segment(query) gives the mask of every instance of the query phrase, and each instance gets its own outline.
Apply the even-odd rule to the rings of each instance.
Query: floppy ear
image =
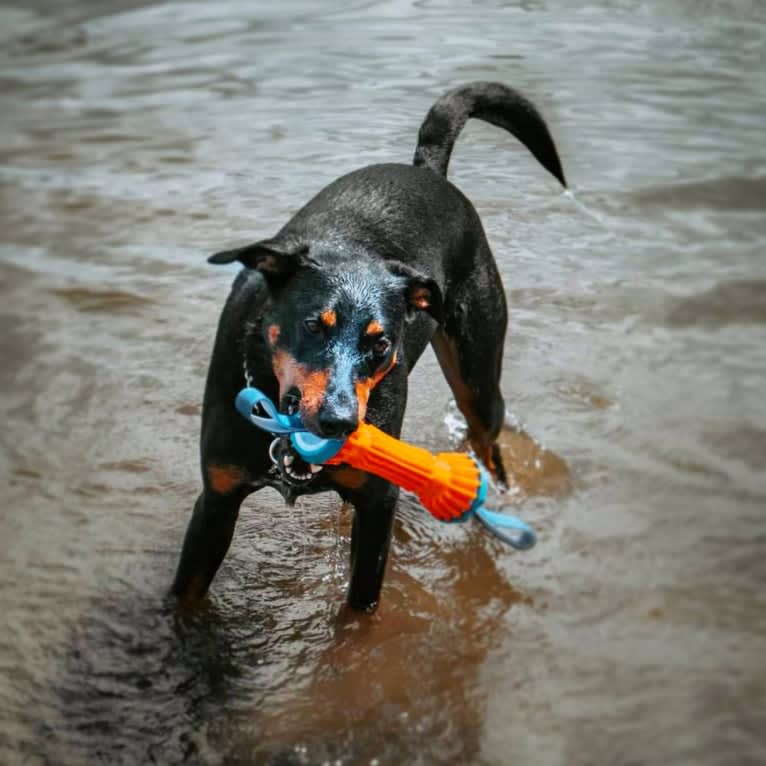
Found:
[[[307,261],[305,257],[309,250],[308,245],[297,240],[276,237],[271,239],[264,240],[236,249],[216,253],[208,258],[208,262],[212,264],[227,264],[238,260],[248,268],[259,270],[268,281],[275,282],[283,281],[293,274],[301,264]]]
[[[415,316],[417,311],[426,311],[440,324],[443,320],[443,301],[441,291],[436,281],[399,261],[387,261],[386,264],[389,270],[395,275],[402,278],[404,282],[404,296],[407,307],[407,319],[411,321]]]

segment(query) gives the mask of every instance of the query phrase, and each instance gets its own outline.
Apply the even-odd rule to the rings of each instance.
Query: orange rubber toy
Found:
[[[527,549],[535,544],[535,532],[524,522],[516,517],[497,513],[484,507],[489,485],[488,474],[471,455],[453,452],[433,454],[425,449],[404,443],[368,423],[361,423],[356,431],[344,439],[326,439],[307,431],[299,416],[279,413],[271,400],[259,389],[248,387],[239,392],[235,406],[245,418],[261,429],[276,435],[288,435],[293,448],[307,463],[334,465],[345,464],[380,477],[417,495],[424,507],[437,519],[447,522],[464,520],[475,514],[486,528],[500,539],[518,549]],[[521,533],[513,536],[504,533],[503,529],[511,529]]]
[[[487,492],[479,492],[486,481],[482,470],[473,458],[463,453],[443,453],[433,454],[426,450],[400,441],[368,423],[361,423],[356,431],[348,437],[338,453],[326,462],[331,465],[345,463],[383,478],[417,495],[423,505],[437,518],[444,521],[458,520],[473,508],[478,498]]]

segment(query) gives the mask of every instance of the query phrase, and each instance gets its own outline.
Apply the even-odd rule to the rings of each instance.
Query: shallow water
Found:
[[[766,526],[766,405],[766,144],[765,5],[754,0],[677,0],[636,3],[371,1],[351,3],[336,13],[319,3],[49,2],[34,0],[0,7],[1,462],[6,493],[0,528],[0,763],[545,764],[753,764],[766,762]],[[565,195],[512,138],[489,126],[470,123],[454,152],[450,178],[474,200],[504,275],[512,311],[503,386],[511,417],[550,451],[540,454],[511,430],[503,438],[521,484],[516,510],[536,526],[540,543],[527,554],[504,549],[476,526],[443,526],[403,499],[381,607],[368,619],[339,615],[345,589],[349,517],[333,495],[305,499],[289,510],[270,489],[251,497],[243,510],[232,548],[200,613],[175,619],[163,602],[199,483],[197,445],[201,396],[214,327],[234,272],[206,266],[204,257],[220,247],[271,234],[318,189],[344,171],[376,161],[411,160],[418,124],[435,97],[458,82],[498,79],[528,92],[551,123],[575,196]],[[405,436],[416,443],[443,450],[454,442],[451,398],[430,351],[413,373]]]

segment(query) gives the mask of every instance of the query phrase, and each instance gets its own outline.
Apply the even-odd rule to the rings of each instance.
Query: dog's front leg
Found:
[[[390,546],[395,509],[399,493],[398,487],[379,477],[339,465],[333,476],[342,497],[354,506],[350,556],[350,579],[347,597],[347,605],[354,610],[372,612],[378,605]],[[367,412],[369,422],[396,438],[400,436],[407,397],[407,367],[402,353],[401,360],[372,391]]]
[[[207,487],[198,497],[185,537],[178,567],[171,591],[181,605],[192,605],[205,595],[228,549],[231,542],[240,506],[247,493],[242,491],[226,494],[219,494]]]
[[[350,500],[354,508],[354,515],[351,538],[350,565],[350,581],[347,596],[348,606],[355,610],[371,612],[377,607],[383,582],[390,543],[395,509],[399,490],[385,480],[370,476],[364,486],[364,490],[352,496]]]

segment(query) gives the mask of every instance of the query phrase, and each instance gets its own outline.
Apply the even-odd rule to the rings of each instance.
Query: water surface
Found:
[[[1,462],[5,491],[0,530],[0,763],[527,764],[753,764],[766,762],[766,528],[766,409],[763,398],[766,363],[766,74],[766,7],[755,0],[458,3],[445,0],[364,0],[335,11],[318,2],[35,2],[0,7],[0,320]],[[381,607],[371,618],[339,618],[346,580],[349,516],[334,496],[310,497],[289,510],[268,490],[249,498],[234,541],[204,609],[178,620],[163,601],[199,483],[197,445],[201,396],[216,322],[234,272],[205,265],[207,253],[274,232],[313,194],[343,171],[378,161],[410,161],[419,122],[434,99],[450,86],[475,79],[501,80],[532,96],[552,125],[575,196],[566,195],[512,138],[487,125],[470,123],[455,150],[450,177],[477,205],[500,265],[512,310],[503,386],[510,417],[548,450],[541,454],[510,430],[503,439],[520,483],[516,510],[538,527],[539,547],[522,555],[503,547],[475,528],[441,525],[403,499]],[[429,351],[413,373],[405,435],[417,444],[443,450],[455,444],[450,394]]]

